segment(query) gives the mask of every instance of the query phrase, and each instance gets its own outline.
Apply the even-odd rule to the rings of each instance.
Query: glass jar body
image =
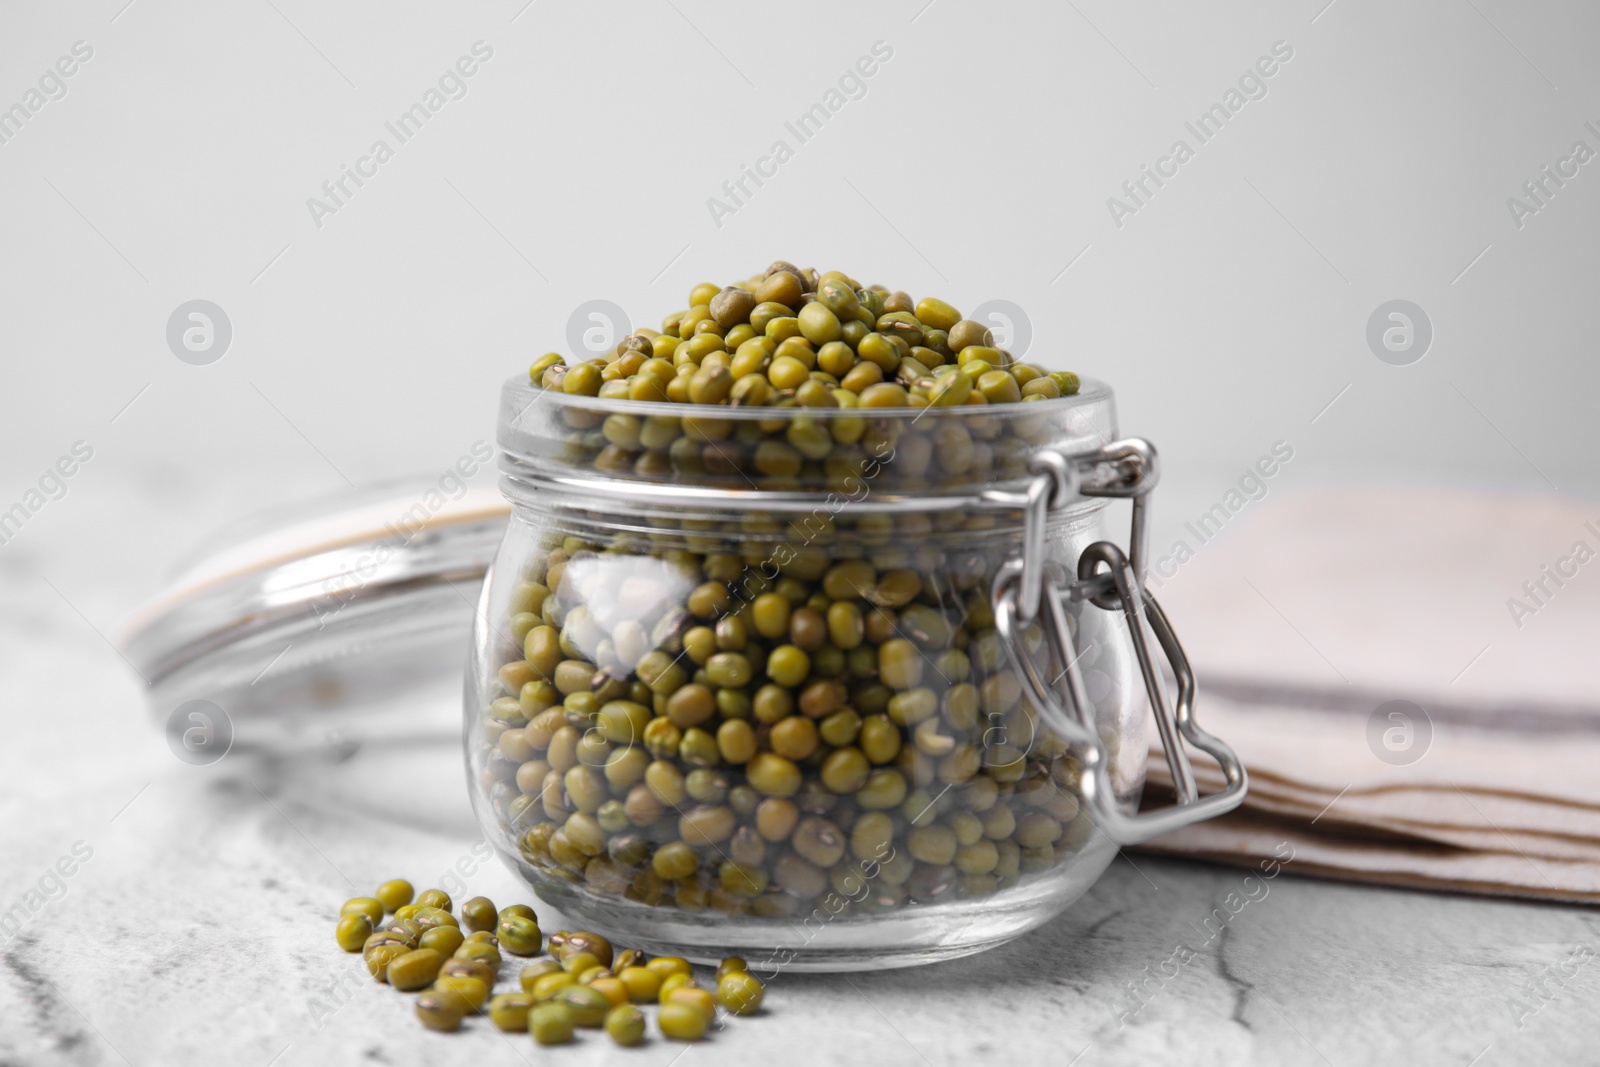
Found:
[[[969,954],[1014,938],[1059,914],[1105,870],[1117,848],[1079,809],[1078,764],[1068,744],[1043,726],[994,630],[991,591],[997,570],[1022,548],[1017,516],[973,510],[875,512],[870,501],[818,496],[811,510],[626,509],[599,500],[532,492],[507,479],[514,515],[483,592],[464,704],[469,789],[487,839],[540,896],[574,919],[628,945],[703,960],[739,954],[755,965],[834,970],[908,965]],[[1146,760],[1143,699],[1122,615],[1077,603],[1069,607],[1096,730],[1106,749],[1116,800],[1127,811],[1136,807]],[[1108,537],[1103,503],[1087,501],[1059,512],[1046,533],[1048,559],[1071,570],[1085,546]],[[1022,643],[1051,678],[1060,671],[1036,629]]]

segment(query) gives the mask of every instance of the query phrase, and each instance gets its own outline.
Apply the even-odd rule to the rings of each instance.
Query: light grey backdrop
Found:
[[[7,5],[0,22],[0,107],[40,105],[3,125],[0,149],[0,509],[13,504],[80,439],[95,455],[0,553],[0,565],[24,582],[40,551],[87,554],[112,521],[140,526],[162,548],[114,564],[154,572],[204,531],[166,506],[175,492],[212,499],[200,516],[441,467],[491,432],[497,383],[564,339],[575,307],[605,297],[651,323],[702,280],[726,282],[779,256],[946,298],[967,310],[991,298],[1016,302],[1032,324],[1029,358],[1108,379],[1120,390],[1124,429],[1153,437],[1167,458],[1157,543],[1282,439],[1296,456],[1271,488],[1353,477],[1589,492],[1596,484],[1594,296],[1600,164],[1581,166],[1536,214],[1514,219],[1507,200],[1583,141],[1598,151],[1600,10],[1586,4],[1459,0],[1185,4],[895,2],[760,9],[729,2],[417,4],[107,0],[95,3]],[[1366,342],[1368,316],[1392,298],[1420,305],[1435,333],[1423,359],[1405,367],[1380,362]],[[232,322],[228,351],[210,366],[182,363],[167,345],[168,316],[193,298],[215,302]],[[878,44],[891,53],[807,142],[787,128]],[[405,144],[387,128],[479,43],[480,60]],[[1293,54],[1234,98],[1244,103],[1206,144],[1186,129],[1276,48]],[[1195,153],[1131,215],[1107,205],[1182,138]],[[730,214],[707,205],[781,139],[794,155]],[[338,206],[322,190],[381,140],[394,152]],[[87,613],[102,622],[128,606],[106,602]],[[314,219],[309,197],[339,209]]]

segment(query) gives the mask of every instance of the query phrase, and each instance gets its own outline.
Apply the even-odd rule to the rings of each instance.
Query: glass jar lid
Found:
[[[282,748],[358,739],[370,733],[451,733],[472,619],[484,575],[504,533],[509,508],[494,487],[470,487],[460,478],[447,482],[404,481],[275,509],[220,529],[198,549],[188,567],[120,626],[116,643],[149,686],[151,711],[164,719],[191,700],[206,701],[225,711],[236,745]]]

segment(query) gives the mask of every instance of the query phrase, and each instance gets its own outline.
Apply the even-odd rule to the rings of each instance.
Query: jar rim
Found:
[[[520,485],[565,495],[605,497],[670,507],[695,502],[712,507],[761,505],[803,509],[820,494],[870,481],[874,508],[950,507],[977,492],[1024,478],[1029,453],[1046,450],[1069,456],[1093,454],[1118,437],[1114,393],[1106,383],[1090,378],[1074,396],[1000,404],[889,408],[730,407],[578,396],[542,389],[520,374],[503,383],[497,429],[502,486],[510,500]],[[936,441],[954,445],[957,462],[940,472],[929,467]],[[841,449],[837,457],[817,454],[824,445]],[[842,457],[842,465],[829,470],[822,460]],[[911,446],[903,456],[898,450],[901,440]]]
[[[802,418],[820,420],[860,417],[917,420],[930,416],[936,420],[985,415],[1009,417],[1054,413],[1075,408],[1090,408],[1114,402],[1114,391],[1108,383],[1092,377],[1080,377],[1080,391],[1069,396],[993,404],[940,407],[900,407],[844,408],[710,405],[595,397],[567,393],[535,386],[526,374],[516,374],[504,381],[498,438],[502,448],[508,446],[508,437],[515,439],[515,425],[532,405],[549,403],[604,415],[623,414],[646,418],[654,416],[715,418],[742,421]]]

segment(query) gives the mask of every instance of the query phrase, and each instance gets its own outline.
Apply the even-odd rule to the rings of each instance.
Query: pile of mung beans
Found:
[[[689,308],[666,316],[660,331],[640,330],[623,341],[614,353],[569,365],[557,352],[534,361],[529,374],[535,383],[573,395],[705,405],[835,407],[913,407],[1016,402],[1059,397],[1078,391],[1078,376],[1020,362],[994,344],[992,330],[932,296],[915,302],[907,293],[861,284],[841,271],[817,272],[777,260],[759,277],[721,288],[707,282],[692,289]]]
[[[869,416],[891,414],[895,409],[954,408],[972,418],[945,421],[929,440],[911,435],[892,463],[892,480],[934,483],[1021,474],[1040,420],[1018,419],[1008,425],[980,417],[998,405],[1048,400],[1078,393],[1079,376],[1021,361],[996,343],[991,330],[944,301],[861,284],[841,271],[818,272],[778,260],[761,275],[731,286],[695,285],[688,308],[665,316],[661,329],[639,328],[604,355],[570,363],[559,353],[547,353],[531,363],[531,384],[569,398],[566,464],[656,479],[743,485],[752,478],[771,488],[841,478],[873,456],[882,458],[884,427],[874,427]],[[588,398],[679,404],[692,414],[586,411],[581,401]],[[756,408],[774,417],[736,423],[712,413],[715,409]]]
[[[448,894],[436,888],[415,895],[411,883],[398,879],[382,883],[371,897],[352,898],[342,905],[334,937],[345,952],[361,952],[371,977],[401,991],[418,993],[414,1011],[426,1028],[456,1032],[467,1017],[485,1012],[500,1031],[529,1033],[540,1045],[571,1043],[576,1028],[603,1028],[618,1045],[633,1046],[646,1040],[646,1016],[636,1005],[656,1003],[658,1029],[665,1038],[683,1041],[700,1041],[723,1012],[750,1016],[760,1011],[765,987],[738,956],[724,959],[716,972],[714,990],[698,985],[690,962],[678,957],[648,957],[638,949],[616,950],[604,936],[585,931],[560,931],[545,938],[532,908],[519,904],[500,909],[482,895],[463,902],[458,921]],[[518,957],[533,957],[520,970],[520,991],[492,995],[502,962],[501,950]]]

